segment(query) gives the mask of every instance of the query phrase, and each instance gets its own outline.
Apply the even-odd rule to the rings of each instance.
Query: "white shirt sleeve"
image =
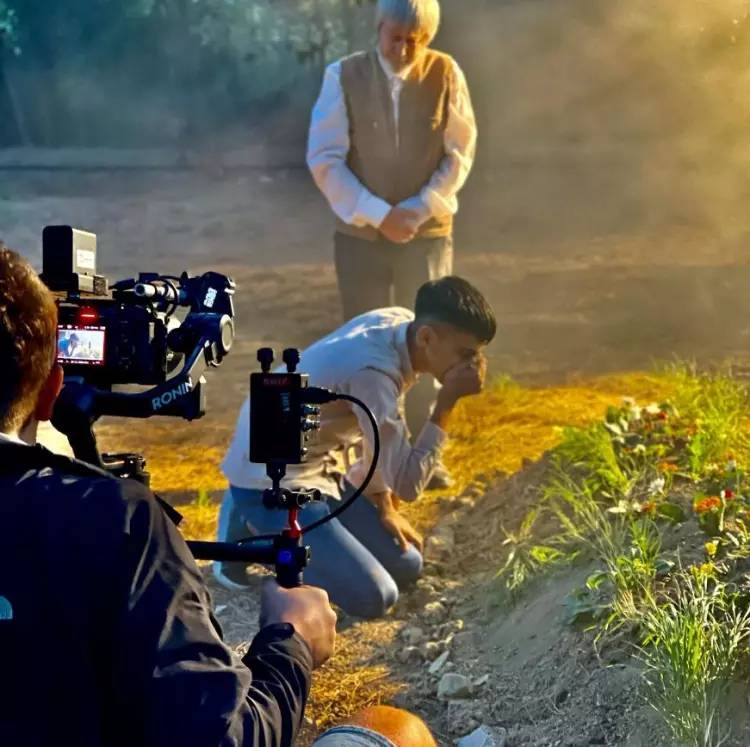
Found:
[[[342,65],[338,61],[327,66],[319,96],[312,112],[307,151],[307,163],[316,184],[326,198],[335,214],[346,223],[359,227],[370,226],[379,227],[391,208],[390,204],[370,192],[347,166],[347,157],[350,145],[347,109],[340,78]]]
[[[399,407],[399,393],[395,381],[383,372],[373,369],[363,369],[350,378],[345,388],[346,393],[358,397],[371,409],[378,424],[380,439],[380,453],[377,469],[366,493],[373,494],[390,490],[397,496],[406,501],[413,501],[418,498],[432,475],[447,435],[442,429],[430,421],[426,423],[413,447],[410,442],[408,429]],[[370,463],[373,452],[373,439],[370,421],[359,407],[352,405],[363,435],[363,457],[350,469],[348,480],[356,487],[362,482]]]
[[[453,75],[450,86],[447,121],[444,136],[444,146],[445,154],[438,167],[420,193],[402,202],[399,206],[413,210],[418,214],[420,224],[431,217],[456,214],[458,207],[457,194],[464,185],[472,167],[476,151],[477,131],[475,118],[467,83],[463,72],[457,63],[453,60]]]

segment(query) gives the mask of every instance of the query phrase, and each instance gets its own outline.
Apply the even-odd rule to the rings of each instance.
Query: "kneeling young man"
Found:
[[[303,351],[301,369],[310,375],[310,384],[360,398],[372,411],[380,429],[381,449],[378,467],[365,495],[342,514],[304,537],[313,552],[305,581],[328,590],[330,599],[350,614],[363,617],[379,617],[398,600],[398,588],[416,580],[422,571],[421,538],[398,510],[399,501],[415,501],[428,482],[446,440],[449,417],[459,398],[481,392],[487,370],[483,349],[496,333],[494,312],[479,291],[462,278],[451,276],[423,284],[417,294],[415,312],[395,306],[362,314]],[[372,431],[366,416],[347,402],[337,402],[323,407],[319,437],[312,443],[306,464],[289,466],[284,485],[320,489],[328,501],[307,507],[302,513],[303,526],[322,517],[363,482],[372,454]],[[270,485],[263,465],[249,463],[249,399],[240,411],[235,435],[222,467],[230,485],[223,502],[219,520],[219,540],[234,541],[246,536],[278,531],[284,524],[285,514],[264,508],[261,492]],[[412,447],[403,415],[402,397],[422,373],[434,376],[442,385],[433,411]],[[336,454],[362,441],[362,458],[350,467],[341,487],[332,473]],[[225,562],[214,567],[218,581],[231,588],[241,588],[246,581],[244,566]]]

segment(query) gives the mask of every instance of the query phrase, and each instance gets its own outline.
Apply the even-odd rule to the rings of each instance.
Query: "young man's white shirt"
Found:
[[[447,436],[443,430],[428,420],[412,447],[402,413],[401,398],[415,380],[407,345],[407,330],[415,315],[405,308],[394,307],[369,312],[353,319],[303,352],[299,370],[310,374],[310,384],[357,397],[365,402],[372,411],[378,423],[381,443],[379,466],[367,490],[369,495],[390,490],[405,501],[416,500],[429,480]],[[339,497],[339,487],[331,469],[335,462],[335,454],[363,441],[363,457],[349,468],[346,479],[356,487],[361,484],[369,466],[372,453],[371,423],[359,408],[347,402],[336,402],[322,406],[321,429],[310,446],[306,464],[288,466],[285,484],[297,487],[316,488],[331,496]],[[222,466],[223,471],[232,486],[263,490],[271,486],[263,465],[249,463],[249,420],[250,406],[248,398],[241,408],[234,437]]]
[[[346,223],[358,227],[369,226],[379,228],[392,206],[368,190],[347,166],[347,157],[350,145],[349,124],[344,93],[341,81],[341,59],[327,67],[319,97],[313,109],[308,139],[307,162],[315,182],[328,201],[335,214]],[[457,194],[467,179],[475,157],[477,132],[475,119],[465,75],[453,59],[453,71],[448,104],[448,113],[444,138],[445,155],[437,169],[419,193],[402,202],[399,206],[417,212],[416,227],[433,217],[455,215],[458,209]],[[389,82],[398,138],[399,104],[401,90],[409,72],[409,68],[396,72],[378,51],[377,56]]]

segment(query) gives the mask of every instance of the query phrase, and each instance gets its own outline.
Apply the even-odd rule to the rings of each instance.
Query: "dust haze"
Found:
[[[497,370],[530,380],[564,379],[573,374],[642,367],[676,355],[712,365],[727,359],[744,362],[750,337],[750,269],[747,166],[749,162],[750,3],[653,0],[443,0],[443,24],[436,46],[454,54],[468,76],[481,134],[475,169],[462,195],[456,234],[456,270],[478,284],[495,302],[502,332],[490,351]],[[69,222],[99,233],[102,269],[120,276],[144,269],[178,270],[216,265],[231,269],[240,282],[241,332],[249,348],[263,338],[303,345],[339,322],[331,263],[332,219],[303,166],[306,126],[324,62],[270,62],[254,57],[255,74],[242,78],[266,91],[246,106],[230,101],[238,81],[225,84],[226,116],[214,116],[207,127],[203,102],[216,98],[215,73],[210,94],[190,89],[189,107],[179,106],[184,90],[127,101],[144,112],[141,138],[107,136],[107,128],[96,128],[76,146],[0,148],[0,236],[39,262],[41,229],[46,223]],[[354,49],[370,40],[371,6],[353,7],[346,19]],[[94,77],[77,85],[90,87],[89,105],[103,123],[114,106]],[[303,280],[316,272],[316,294],[306,293]],[[280,90],[268,92],[278,71]]]

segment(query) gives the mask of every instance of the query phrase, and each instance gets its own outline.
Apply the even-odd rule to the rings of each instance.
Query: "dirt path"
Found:
[[[164,420],[102,422],[98,433],[104,449],[143,451],[149,460],[155,487],[175,502],[191,501],[202,488],[218,496],[225,485],[218,469],[260,345],[303,347],[341,322],[335,280],[330,261],[330,225],[323,204],[300,171],[256,172],[251,174],[185,175],[32,174],[14,176],[14,192],[0,189],[0,224],[6,243],[26,251],[38,264],[41,229],[45,223],[68,222],[99,232],[101,268],[115,279],[146,269],[169,271],[216,269],[233,275],[237,281],[237,344],[223,367],[209,378],[209,415],[193,424]],[[533,478],[533,470],[478,500],[446,504],[434,517],[454,510],[453,553],[446,562],[435,555],[425,578],[386,621],[356,625],[344,618],[343,652],[318,678],[309,718],[323,725],[364,703],[386,697],[423,713],[445,746],[483,722],[506,728],[509,745],[660,744],[660,732],[634,694],[635,671],[613,651],[605,668],[593,657],[589,640],[564,628],[556,614],[573,578],[551,579],[528,606],[511,611],[486,605],[492,594],[486,583],[499,562],[497,535],[486,531],[487,514],[510,521],[507,506],[524,506],[523,491]],[[677,226],[655,232],[529,241],[525,252],[523,227],[506,226],[497,251],[487,252],[490,227],[461,226],[456,270],[477,284],[493,302],[500,322],[500,334],[489,350],[493,373],[535,384],[557,383],[592,373],[644,368],[675,355],[708,364],[729,358],[747,367],[750,338],[750,266],[743,242]],[[253,593],[234,598],[216,589],[217,609],[231,643],[240,646],[249,639],[257,612]],[[437,682],[449,670],[468,678],[470,696],[437,699]],[[449,657],[432,674],[428,667],[449,649]],[[472,213],[492,217],[491,206],[474,206]]]

